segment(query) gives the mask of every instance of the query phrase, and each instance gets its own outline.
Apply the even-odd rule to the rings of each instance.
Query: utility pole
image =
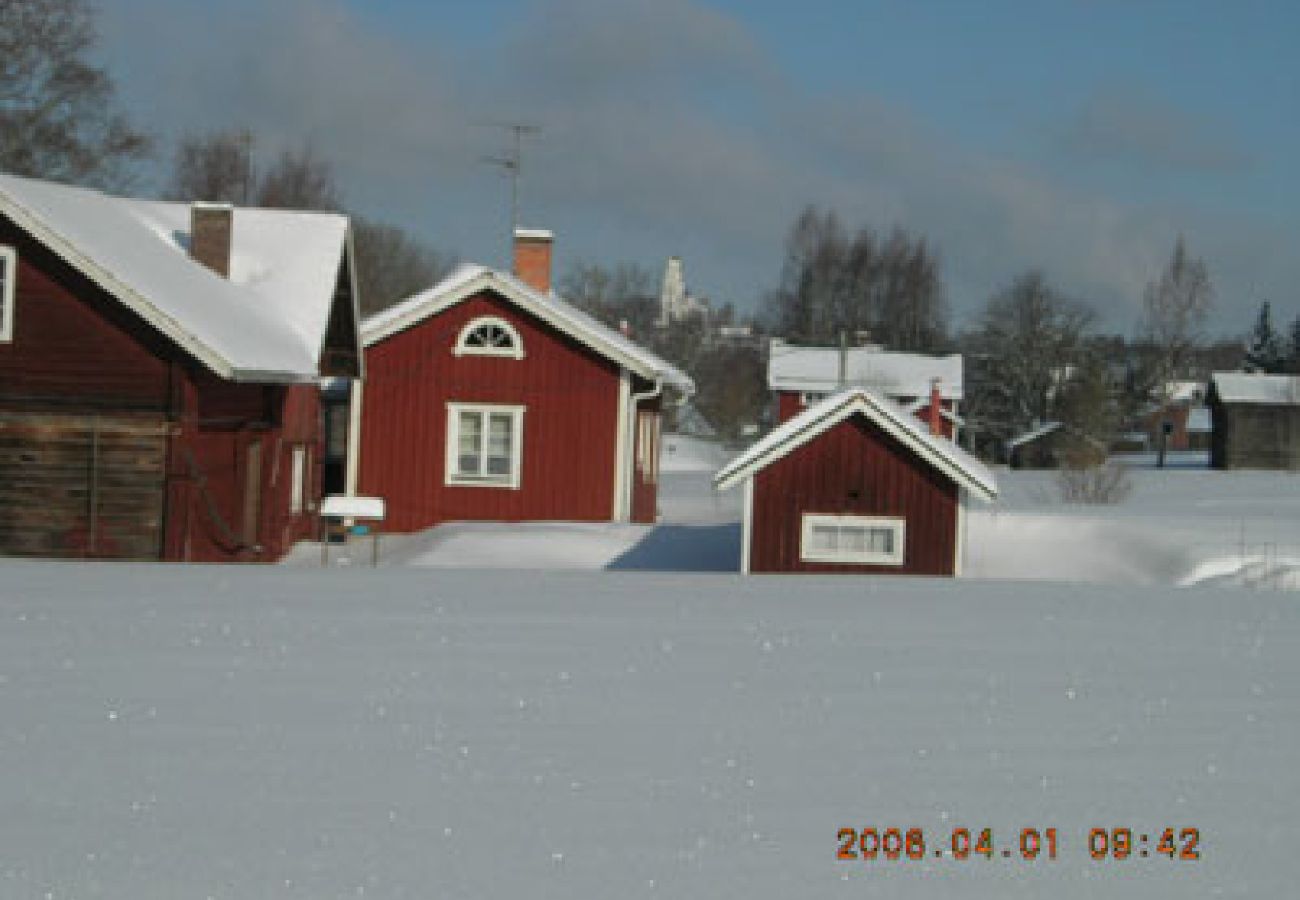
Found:
[[[253,136],[251,130],[244,127],[239,133],[237,139],[242,151],[243,160],[242,185],[242,205],[248,206],[250,202],[250,196],[252,188],[252,156]]]
[[[483,123],[491,127],[504,128],[511,132],[513,138],[511,152],[506,156],[485,156],[481,158],[482,162],[499,167],[507,172],[511,180],[511,241],[515,231],[519,226],[519,189],[522,172],[522,140],[525,135],[532,135],[540,133],[542,127],[534,125],[521,123]]]

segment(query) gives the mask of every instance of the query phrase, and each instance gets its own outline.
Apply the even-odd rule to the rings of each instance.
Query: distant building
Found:
[[[1175,381],[1167,384],[1165,392],[1167,399],[1163,404],[1154,404],[1145,411],[1141,418],[1142,429],[1148,434],[1148,446],[1159,447],[1163,439],[1165,449],[1172,451],[1207,450],[1210,446],[1212,426],[1210,414],[1205,402],[1207,387],[1202,381]]]
[[[711,310],[707,299],[697,297],[689,293],[686,286],[682,262],[678,256],[671,256],[666,262],[661,285],[659,327],[665,328],[672,323],[679,322],[695,315],[703,315],[707,317]]]
[[[1221,373],[1212,375],[1207,400],[1212,419],[1211,466],[1222,469],[1263,469],[1300,470],[1300,376],[1233,373]]]
[[[774,337],[769,344],[768,387],[774,392],[775,418],[778,423],[786,421],[810,406],[846,387],[859,387],[886,397],[926,420],[930,415],[932,394],[937,387],[944,436],[956,441],[961,423],[959,410],[963,395],[963,358],[959,353],[942,356],[887,351],[876,345],[857,346],[848,348],[796,346]]]
[[[979,461],[924,425],[911,413],[889,400],[862,388],[849,388],[816,403],[781,424],[717,473],[714,484],[720,491],[738,486],[744,491],[742,526],[742,572],[829,572],[960,575],[964,547],[964,514],[969,495],[992,500],[998,491],[993,476]]]

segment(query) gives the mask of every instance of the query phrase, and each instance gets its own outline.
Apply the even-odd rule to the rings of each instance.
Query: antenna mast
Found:
[[[507,172],[511,180],[511,240],[519,225],[519,188],[522,172],[522,140],[525,135],[540,134],[541,126],[519,123],[485,123],[490,126],[508,129],[514,138],[509,156],[484,156],[481,161],[499,167]]]

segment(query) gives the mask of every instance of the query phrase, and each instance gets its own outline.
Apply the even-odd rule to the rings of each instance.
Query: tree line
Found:
[[[927,236],[899,227],[847,226],[835,210],[808,206],[790,226],[776,283],[746,322],[760,339],[765,332],[810,345],[869,342],[889,349],[930,353],[961,351],[967,359],[966,412],[968,432],[989,449],[1045,420],[1059,420],[1100,441],[1149,405],[1168,402],[1171,382],[1213,368],[1234,368],[1243,361],[1240,342],[1207,343],[1204,327],[1215,294],[1206,265],[1178,238],[1167,263],[1143,291],[1140,321],[1131,338],[1099,334],[1092,306],[1059,290],[1039,271],[1026,271],[990,297],[969,329],[952,334],[939,251]],[[92,60],[96,45],[93,12],[84,0],[0,0],[0,168],[16,174],[120,190],[159,155],[156,141],[118,109],[112,76]],[[762,417],[768,404],[761,342],[716,341],[717,325],[741,320],[730,305],[716,309],[711,321],[658,322],[657,276],[636,263],[572,263],[559,282],[561,293],[612,327],[622,328],[693,375],[701,390],[696,404],[731,437]],[[240,129],[216,129],[182,136],[165,171],[163,195],[174,200],[214,200],[269,207],[350,211],[330,161],[306,141],[259,163],[256,135]],[[449,271],[455,259],[396,226],[352,212],[354,240],[364,312],[373,312],[434,283]],[[1273,328],[1270,303],[1262,304],[1243,362],[1250,371],[1300,373],[1300,317],[1284,337]]]

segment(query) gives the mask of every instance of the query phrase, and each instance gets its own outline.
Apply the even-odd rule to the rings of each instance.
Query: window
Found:
[[[304,506],[307,467],[306,448],[302,445],[296,445],[292,447],[291,460],[290,497],[290,513],[294,515],[302,514]]]
[[[524,406],[449,404],[448,409],[446,484],[516,488],[520,486],[522,435]]]
[[[902,566],[905,558],[905,519],[899,518],[804,514],[802,524],[800,559],[811,562],[821,562]]]
[[[461,332],[453,353],[458,356],[469,355],[504,357],[521,360],[524,356],[523,344],[517,332],[511,324],[503,319],[492,317],[483,317],[471,321]]]
[[[17,274],[17,258],[14,248],[0,245],[0,342],[10,342],[13,338],[13,329],[15,298],[15,285]]]
[[[803,406],[810,406],[823,400],[829,395],[825,392],[819,392],[810,391],[806,392],[802,392],[800,396],[800,401]]]
[[[659,461],[659,452],[660,418],[658,413],[643,411],[638,414],[637,459],[637,467],[644,482],[655,483],[658,477]]]

